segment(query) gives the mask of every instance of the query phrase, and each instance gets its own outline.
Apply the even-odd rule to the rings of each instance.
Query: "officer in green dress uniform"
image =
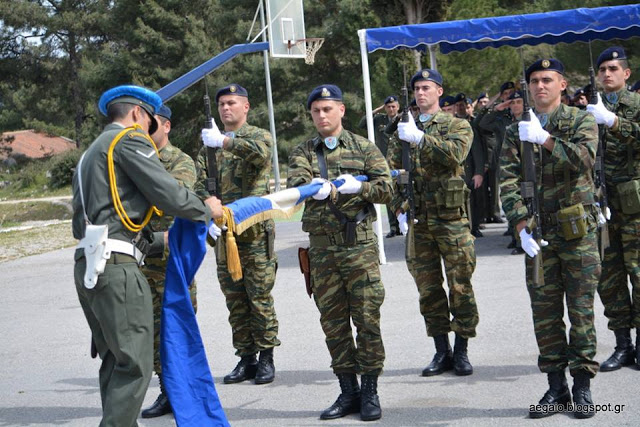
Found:
[[[90,328],[97,352],[102,360],[99,374],[103,416],[100,426],[130,427],[135,425],[152,374],[153,364],[153,321],[152,298],[149,286],[139,267],[146,253],[154,251],[157,246],[164,247],[164,233],[154,234],[142,233],[152,214],[161,210],[166,214],[204,222],[223,215],[220,201],[213,197],[203,201],[192,192],[183,187],[167,172],[159,159],[155,145],[149,136],[158,127],[154,114],[161,105],[161,99],[153,92],[137,86],[127,85],[107,90],[100,99],[99,108],[110,122],[81,158],[73,178],[73,236],[80,241],[75,253],[74,280],[80,303]]]

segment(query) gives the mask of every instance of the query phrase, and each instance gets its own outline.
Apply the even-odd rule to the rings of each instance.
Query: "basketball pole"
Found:
[[[279,164],[276,133],[271,83],[270,77],[269,56],[269,51],[264,49],[263,53],[266,85],[266,90],[270,128],[273,140],[273,150],[272,157],[274,174],[275,188],[275,192],[280,191],[280,179]],[[264,2],[260,0],[259,8],[263,42],[267,42],[267,37],[265,23]]]

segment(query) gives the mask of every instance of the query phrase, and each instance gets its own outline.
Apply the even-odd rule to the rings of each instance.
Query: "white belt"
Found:
[[[120,240],[116,239],[106,239],[105,252],[104,254],[107,259],[111,256],[111,252],[115,252],[125,254],[131,256],[136,259],[137,263],[142,266],[145,255],[134,245],[134,244]],[[85,246],[82,239],[76,248],[84,248]]]

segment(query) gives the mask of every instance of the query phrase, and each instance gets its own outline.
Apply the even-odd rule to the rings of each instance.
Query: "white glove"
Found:
[[[399,229],[403,236],[406,236],[409,228],[407,220],[407,214],[405,213],[401,213],[397,215],[397,217]]]
[[[220,132],[216,124],[212,119],[213,126],[211,129],[207,128],[202,129],[201,137],[205,146],[212,148],[223,148],[223,142],[226,136]]]
[[[532,109],[529,110],[530,116],[530,121],[520,121],[518,125],[519,131],[519,136],[522,141],[526,141],[537,144],[542,145],[549,138],[550,134],[543,129],[539,120],[535,114]]]
[[[338,177],[339,180],[344,180],[344,184],[343,184],[337,189],[339,193],[344,194],[359,194],[362,188],[362,183],[356,179],[350,174],[343,174]]]
[[[609,207],[608,206],[605,208],[605,212],[604,215],[607,221],[611,220],[611,211]]]
[[[595,118],[597,124],[604,124],[608,127],[611,127],[615,124],[616,114],[610,111],[606,108],[602,102],[600,94],[597,94],[598,100],[597,104],[588,104],[586,108],[588,112],[592,114]]]
[[[209,235],[214,239],[214,242],[219,237],[220,237],[222,233],[222,229],[215,224],[215,222],[212,222],[208,230]]]
[[[602,226],[603,225],[608,221],[611,219],[611,212],[608,206],[607,206],[604,211],[598,210],[598,225]]]
[[[531,233],[527,232],[527,228],[523,228],[519,233],[521,242],[521,246],[524,251],[531,257],[535,257],[540,251],[540,246],[544,247],[548,245],[546,241],[541,239],[540,245],[535,241]]]
[[[411,119],[407,122],[400,122],[398,125],[398,134],[400,139],[416,145],[420,144],[424,136],[424,132],[422,130],[418,129],[414,120]]]
[[[316,200],[323,200],[327,198],[330,194],[331,192],[331,187],[330,183],[326,180],[322,178],[314,178],[311,182],[311,184],[315,184],[322,183],[322,186],[316,194],[312,195],[312,198]]]

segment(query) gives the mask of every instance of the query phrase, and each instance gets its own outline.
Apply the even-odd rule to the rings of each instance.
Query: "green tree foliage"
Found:
[[[129,83],[140,84],[156,90],[233,45],[256,37],[258,25],[249,33],[259,0],[11,0],[0,3],[0,131],[33,128],[74,138],[83,146],[89,145],[106,122],[97,110],[97,100],[103,91],[115,85]],[[312,88],[323,83],[335,83],[343,89],[347,111],[344,126],[353,130],[364,112],[361,56],[357,29],[430,22],[620,4],[633,2],[606,0],[438,0],[319,0],[304,2],[307,37],[324,37],[325,42],[312,67],[302,60],[270,59],[276,129],[281,162],[286,160],[289,149],[315,133],[306,108],[306,98]],[[521,60],[517,49],[504,48],[446,54],[437,53],[438,68],[444,76],[446,93],[464,92],[474,97],[481,91],[495,93],[502,82],[520,78]],[[212,99],[217,89],[232,82],[246,86],[250,95],[252,124],[269,129],[263,57],[262,52],[237,57],[208,76],[206,83]],[[388,51],[369,54],[373,101],[376,106],[389,94],[398,94],[403,82],[403,67],[409,77],[419,66],[429,66],[428,55],[418,55],[408,50]],[[173,111],[171,141],[192,155],[199,149],[199,130],[204,123],[203,102],[205,83],[201,81],[168,102]],[[523,48],[526,64],[542,55],[557,56],[565,63],[572,90],[586,82],[589,61],[586,43]],[[640,41],[617,41],[631,53],[640,50]],[[595,55],[612,42],[594,42],[592,47]],[[639,71],[632,55],[633,72]]]

